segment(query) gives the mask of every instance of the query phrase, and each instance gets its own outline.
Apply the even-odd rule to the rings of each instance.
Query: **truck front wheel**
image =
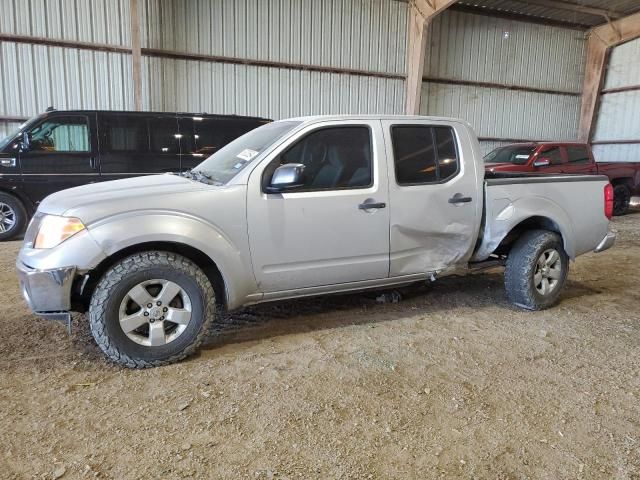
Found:
[[[627,213],[629,208],[631,197],[631,193],[628,187],[621,184],[614,187],[614,205],[613,214],[618,217]]]
[[[215,295],[211,283],[203,271],[187,258],[168,252],[151,251],[135,254],[116,263],[103,275],[92,296],[89,309],[89,319],[91,331],[98,345],[109,358],[115,362],[131,368],[142,368],[163,365],[182,360],[196,351],[210,330],[215,317]]]
[[[523,234],[516,242],[508,255],[505,272],[505,286],[507,295],[510,301],[517,306],[530,310],[542,310],[556,304],[568,274],[569,262],[568,256],[564,250],[561,238],[557,233],[544,230],[532,230]]]

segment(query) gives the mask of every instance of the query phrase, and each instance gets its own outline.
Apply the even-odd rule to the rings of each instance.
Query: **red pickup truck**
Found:
[[[492,172],[527,172],[606,175],[609,179],[614,188],[614,215],[623,215],[628,211],[631,196],[640,194],[640,163],[619,162],[601,163],[595,161],[590,146],[583,143],[561,142],[533,142],[513,144],[494,149],[484,157],[485,169]]]

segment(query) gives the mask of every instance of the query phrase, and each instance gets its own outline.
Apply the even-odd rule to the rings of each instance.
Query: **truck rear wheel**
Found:
[[[568,256],[564,250],[561,238],[558,234],[544,230],[532,230],[525,233],[520,237],[512,248],[507,259],[505,274],[505,286],[507,295],[510,301],[517,306],[530,310],[539,310],[551,307],[556,303],[567,277],[569,265]]]
[[[136,254],[119,261],[106,272],[98,284],[92,296],[89,311],[89,320],[92,333],[98,345],[109,358],[115,362],[131,368],[143,368],[163,365],[179,361],[196,352],[212,326],[215,316],[215,295],[211,283],[203,271],[187,258],[168,252],[150,251]]]
[[[627,213],[629,208],[631,197],[631,193],[627,186],[622,184],[614,186],[614,205],[613,214],[618,217]]]
[[[21,202],[14,196],[6,193],[0,192],[0,241],[6,241],[14,238],[23,231],[27,221],[27,213],[25,208]]]

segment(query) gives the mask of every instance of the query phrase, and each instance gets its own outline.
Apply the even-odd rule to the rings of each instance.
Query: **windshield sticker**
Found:
[[[248,162],[243,160],[237,163],[233,166],[233,169],[237,170],[243,167],[243,166]]]
[[[251,159],[256,156],[259,152],[254,150],[249,149],[245,149],[237,155],[238,156],[236,157],[246,161],[252,160]]]
[[[527,154],[519,154],[514,156],[516,157],[514,158],[519,159],[528,159],[529,157],[529,155]]]

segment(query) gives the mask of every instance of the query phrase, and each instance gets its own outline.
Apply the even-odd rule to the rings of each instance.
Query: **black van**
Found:
[[[270,120],[265,118],[201,114],[80,110],[64,111],[50,110],[26,122],[15,132],[0,141],[0,241],[10,239],[22,231],[28,219],[35,211],[39,202],[48,195],[60,190],[94,182],[157,173],[185,171],[194,167],[227,143]]]

